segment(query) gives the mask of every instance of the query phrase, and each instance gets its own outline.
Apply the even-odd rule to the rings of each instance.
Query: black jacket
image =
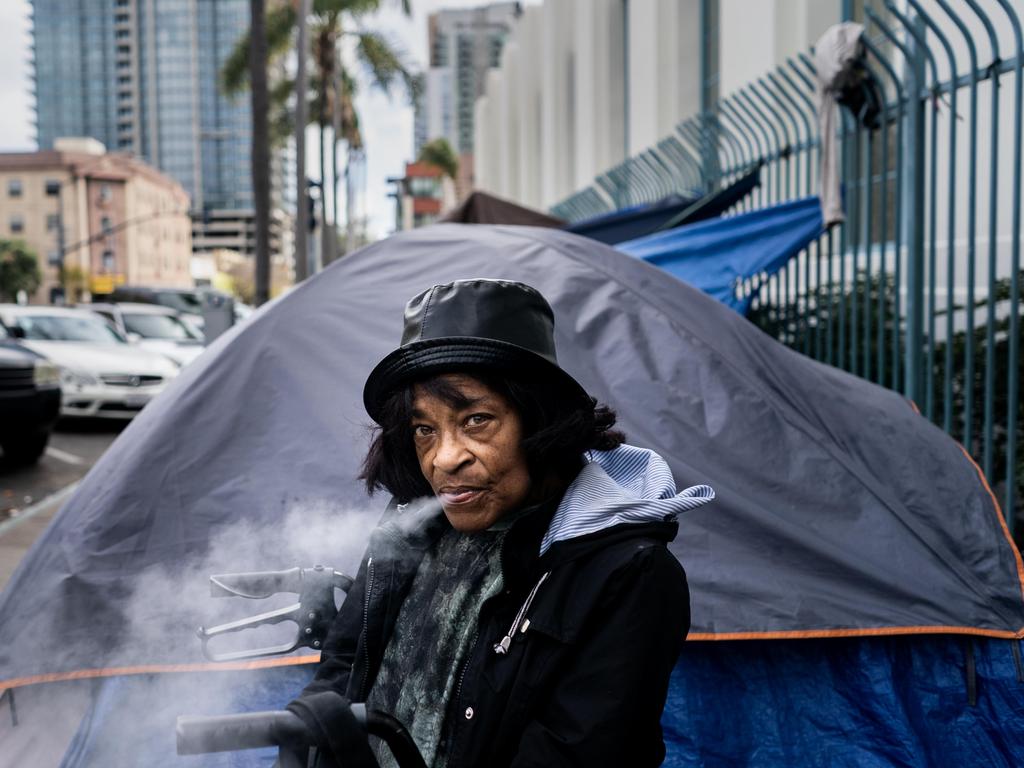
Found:
[[[689,595],[684,570],[665,545],[677,534],[676,522],[625,524],[553,545],[541,558],[538,546],[554,510],[552,505],[538,507],[515,522],[504,541],[501,557],[505,590],[482,605],[476,636],[448,711],[455,719],[448,768],[526,766],[610,766],[636,768],[659,765],[665,756],[660,721],[670,675],[689,627]],[[327,639],[316,677],[303,694],[333,689],[358,702],[366,700],[404,600],[423,555],[449,523],[432,508],[391,510],[371,536],[363,563]],[[543,574],[547,574],[504,654],[495,651]]]

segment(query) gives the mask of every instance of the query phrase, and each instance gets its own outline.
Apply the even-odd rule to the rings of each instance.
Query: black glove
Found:
[[[303,696],[291,702],[287,708],[304,722],[314,737],[320,757],[318,763],[321,768],[380,768],[369,746],[365,728],[358,722],[353,714],[348,700],[334,691],[324,691]]]

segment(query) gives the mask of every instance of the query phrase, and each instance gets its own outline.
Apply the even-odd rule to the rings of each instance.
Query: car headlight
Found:
[[[95,377],[86,373],[65,368],[60,369],[60,378],[61,384],[67,387],[74,386],[82,387],[89,386],[95,386],[99,384],[99,380]]]
[[[59,368],[51,362],[44,360],[37,360],[34,365],[33,376],[33,382],[37,388],[50,388],[59,386],[61,379],[61,372]]]

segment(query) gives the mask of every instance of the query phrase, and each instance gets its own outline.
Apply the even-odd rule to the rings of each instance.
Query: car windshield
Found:
[[[202,303],[197,295],[187,292],[163,291],[156,294],[157,303],[183,312],[194,313],[201,313],[202,309]]]
[[[17,318],[17,324],[24,330],[26,340],[91,342],[106,343],[126,343],[126,339],[99,317],[60,315],[22,315]]]
[[[191,340],[196,339],[187,326],[174,316],[142,313],[136,314],[124,313],[123,318],[125,327],[130,333],[134,333],[146,339]]]

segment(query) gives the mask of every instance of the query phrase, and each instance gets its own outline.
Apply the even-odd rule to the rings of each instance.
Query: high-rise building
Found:
[[[251,127],[249,97],[245,93],[234,99],[223,95],[219,85],[221,67],[249,25],[249,0],[32,0],[33,20],[37,141],[40,149],[50,149],[60,136],[91,136],[113,149],[137,155],[179,182],[189,194],[199,241],[210,212],[237,212],[240,219],[251,218],[253,203],[250,164]],[[275,180],[272,207],[281,207],[283,186],[280,172]]]
[[[427,141],[444,137],[460,157],[460,172],[455,184],[461,198],[472,189],[474,134],[474,104],[484,90],[487,72],[499,65],[504,42],[511,33],[522,11],[520,2],[501,2],[473,9],[443,10],[430,15],[428,23],[428,38],[430,65],[425,75],[423,92],[416,109],[414,143],[416,154]]]

